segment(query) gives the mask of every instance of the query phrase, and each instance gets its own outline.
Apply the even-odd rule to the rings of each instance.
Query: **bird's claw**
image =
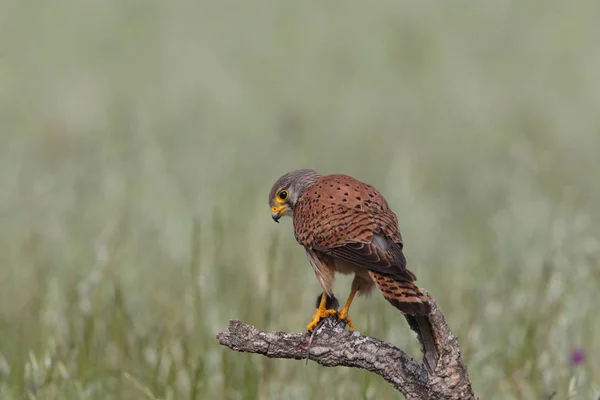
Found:
[[[346,322],[347,325],[350,332],[354,332],[354,325],[351,319],[348,315],[348,314],[347,310],[343,309],[337,314],[337,316],[338,320]]]
[[[337,310],[331,309],[317,309],[315,314],[313,318],[309,324],[307,325],[307,329],[309,332],[314,330],[318,325],[320,321],[328,316],[338,315],[337,314]]]

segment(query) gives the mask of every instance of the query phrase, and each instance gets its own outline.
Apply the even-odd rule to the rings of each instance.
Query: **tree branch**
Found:
[[[364,369],[380,375],[409,400],[418,399],[475,399],[466,367],[461,356],[457,338],[451,333],[443,315],[431,298],[432,312],[428,318],[424,317],[430,325],[432,335],[423,334],[422,323],[410,316],[406,316],[411,328],[416,331],[424,353],[424,364],[416,361],[399,348],[373,337],[364,336],[359,333],[346,331],[344,325],[332,317],[323,321],[311,341],[311,335],[307,333],[266,332],[238,321],[232,320],[227,330],[217,335],[219,343],[236,351],[261,354],[270,358],[303,359],[307,358],[327,367],[343,366]]]

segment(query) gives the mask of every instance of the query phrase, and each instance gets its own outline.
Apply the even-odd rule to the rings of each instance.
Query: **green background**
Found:
[[[367,372],[236,353],[218,346],[214,336],[236,318],[266,330],[303,331],[321,290],[301,247],[295,243],[290,219],[273,224],[266,197],[274,180],[291,169],[311,167],[323,174],[346,173],[378,187],[399,217],[409,267],[437,301],[459,341],[478,397],[486,399],[594,398],[600,391],[600,291],[600,156],[600,3],[593,1],[426,2],[337,0],[321,1],[0,0],[0,398],[79,399],[391,399],[400,397],[379,377]],[[417,342],[402,316],[376,293],[355,302],[351,313],[358,331],[386,340],[420,357]],[[581,366],[569,365],[569,355],[577,347],[588,356]],[[337,279],[336,293],[343,299],[349,291],[350,278]]]

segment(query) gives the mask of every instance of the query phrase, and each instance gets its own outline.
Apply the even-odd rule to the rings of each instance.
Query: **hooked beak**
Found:
[[[273,206],[271,210],[272,210],[272,219],[276,222],[278,223],[280,218],[285,215],[285,214],[287,207],[286,205],[281,205],[277,206]]]

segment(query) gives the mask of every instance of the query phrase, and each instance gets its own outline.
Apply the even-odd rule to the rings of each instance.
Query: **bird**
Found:
[[[433,335],[427,318],[432,309],[428,297],[416,286],[416,276],[407,269],[407,262],[403,252],[403,241],[396,216],[381,193],[372,186],[347,175],[337,174],[322,176],[312,169],[298,169],[287,173],[276,180],[269,193],[269,202],[272,218],[276,223],[284,216],[292,217],[295,239],[304,247],[306,255],[323,290],[314,315],[307,327],[308,332],[315,330],[321,320],[329,316],[335,316],[346,323],[350,331],[354,331],[354,324],[349,315],[349,309],[356,295],[368,295],[376,286],[385,299],[409,319],[413,317],[420,331],[425,335]],[[349,295],[343,307],[338,311],[337,300],[333,294],[333,284],[336,273],[354,274]]]

